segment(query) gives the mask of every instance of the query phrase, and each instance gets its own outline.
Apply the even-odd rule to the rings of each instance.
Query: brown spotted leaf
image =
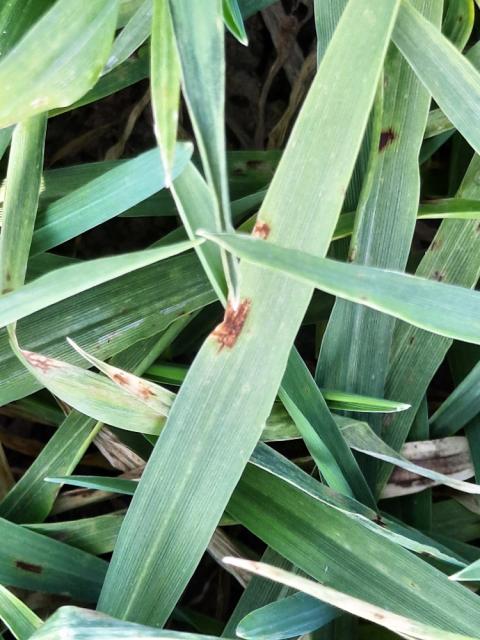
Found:
[[[21,349],[12,333],[11,338],[12,348],[28,370],[36,377],[39,382],[62,401],[84,414],[104,423],[128,430],[157,435],[162,428],[165,421],[165,417],[141,400],[105,376],[95,373],[45,355]]]
[[[85,351],[71,339],[67,338],[68,343],[82,356],[89,362],[96,367],[122,389],[126,392],[145,404],[152,409],[155,413],[166,416],[175,398],[175,394],[159,385],[132,374],[119,368],[108,364],[96,358]]]
[[[466,640],[473,637],[462,634],[453,633],[444,629],[434,627],[392,612],[365,600],[354,597],[346,593],[276,567],[264,563],[236,558],[228,557],[222,561],[226,564],[276,582],[307,594],[323,602],[370,621],[382,626],[406,637],[427,640]]]

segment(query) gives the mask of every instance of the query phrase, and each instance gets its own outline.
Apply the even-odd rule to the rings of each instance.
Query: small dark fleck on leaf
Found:
[[[223,322],[216,327],[212,333],[212,337],[220,344],[219,352],[225,347],[230,348],[234,346],[241,332],[250,309],[251,301],[247,299],[243,299],[236,310],[229,303],[226,309]]]
[[[408,342],[411,346],[414,343],[415,339],[415,335],[411,335],[408,340]]]
[[[444,274],[437,270],[433,274],[433,279],[439,282],[442,282],[444,279]]]
[[[396,136],[396,135],[392,128],[389,128],[381,132],[379,144],[379,151],[382,151],[395,140]]]
[[[378,525],[382,527],[386,527],[386,525],[385,523],[379,515],[377,514],[374,519],[373,521]]]
[[[33,573],[39,574],[42,573],[43,569],[40,565],[25,562],[20,560],[15,560],[15,564],[18,568],[28,572]]]
[[[393,422],[394,418],[394,414],[385,414],[383,419],[383,423],[384,427],[389,427]]]

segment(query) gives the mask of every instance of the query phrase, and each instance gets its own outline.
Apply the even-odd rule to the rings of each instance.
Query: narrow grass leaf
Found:
[[[129,58],[145,41],[149,36],[151,31],[152,16],[153,8],[151,0],[143,0],[120,33],[116,38],[111,49],[109,57],[103,69],[102,76],[109,73]]]
[[[281,271],[304,282],[330,293],[388,314],[421,328],[443,336],[480,344],[480,293],[462,287],[440,283],[423,278],[378,268],[337,262],[327,258],[322,258],[293,249],[288,249],[247,236],[236,234],[219,234],[213,235],[204,233],[205,237],[216,241],[227,249],[257,265]]]
[[[301,569],[326,586],[394,613],[440,629],[476,637],[478,623],[473,619],[480,617],[480,610],[477,597],[463,588],[459,588],[433,567],[357,522],[340,510],[333,509],[303,492],[292,484],[249,464],[228,505],[228,511],[254,533]],[[391,565],[396,567],[395,573],[391,571]]]
[[[450,576],[450,579],[461,582],[465,582],[469,581],[476,582],[480,581],[480,560],[477,560],[471,564],[467,567],[456,573]]]
[[[45,387],[62,400],[79,411],[101,422],[125,429],[131,429],[150,434],[158,434],[165,421],[165,417],[153,410],[144,402],[134,395],[106,377],[40,354],[20,349],[18,344],[12,343],[12,347],[25,366],[39,381]],[[124,378],[132,378],[131,374],[121,373],[112,374]],[[143,392],[148,396],[154,383],[148,383],[148,391]]]
[[[447,563],[457,566],[465,566],[464,560],[449,550],[444,546],[440,545],[424,534],[422,534],[390,517],[383,515],[352,498],[343,494],[336,493],[308,475],[282,456],[263,443],[259,443],[252,454],[250,461],[251,465],[259,468],[309,496],[332,508],[336,509],[378,536],[383,537],[394,543],[421,555],[427,557],[435,558]]]
[[[175,397],[174,393],[158,385],[110,364],[105,363],[84,350],[72,340],[68,338],[66,339],[72,347],[91,364],[96,367],[121,389],[143,403],[152,410],[155,414],[166,416],[173,403]]]
[[[94,602],[101,588],[107,566],[105,561],[53,539],[41,535],[16,524],[0,518],[0,532],[3,542],[0,551],[0,582],[8,586],[36,591],[67,595],[82,602]]]
[[[0,290],[2,294],[16,289],[24,283],[28,258],[38,204],[43,162],[44,146],[47,118],[43,115],[30,118],[16,126],[13,137],[6,180],[6,189],[3,213],[2,232],[0,238]]]
[[[172,193],[180,216],[188,236],[191,240],[195,239],[197,233],[200,228],[215,230],[215,205],[214,196],[197,168],[190,162],[182,173],[174,182],[172,186]],[[195,247],[200,262],[208,278],[220,301],[225,307],[227,295],[227,289],[220,251],[218,247],[209,247],[207,243]]]
[[[90,229],[95,227],[129,209],[165,187],[166,177],[161,165],[158,149],[152,149],[115,167],[54,202],[39,216],[32,243],[31,254],[35,255],[48,250]],[[177,146],[172,172],[174,177],[180,174],[188,162],[192,153],[192,147],[188,142]]]
[[[159,625],[163,624],[178,600],[203,553],[228,500],[259,437],[276,395],[293,341],[312,295],[311,287],[297,286],[280,274],[265,274],[245,264],[241,266],[241,303],[239,309],[227,308],[225,320],[204,343],[174,404],[167,424],[151,456],[120,533],[98,608],[114,615]],[[326,253],[365,129],[398,5],[395,0],[383,2],[380,7],[364,0],[352,0],[345,11],[300,113],[281,161],[263,204],[259,220],[272,239],[283,237],[289,246]],[[351,46],[353,33],[358,40],[354,51]],[[220,475],[223,482],[212,484],[212,478]],[[318,202],[322,204],[322,216],[318,215]],[[300,173],[304,178],[301,185],[296,178]],[[204,434],[199,440],[197,428]]]
[[[370,397],[341,391],[332,389],[323,389],[322,387],[321,392],[329,408],[337,410],[346,410],[371,413],[394,413],[408,409],[410,405],[392,400]],[[146,371],[146,375],[161,384],[166,384],[180,386],[184,380],[188,372],[188,367],[184,365],[174,364],[158,361]]]
[[[180,95],[180,66],[168,0],[154,0],[153,7],[152,37],[151,50],[151,78],[152,100],[156,138],[159,146],[166,180],[166,186],[170,186],[173,178],[172,172],[177,132]]]
[[[240,43],[246,46],[248,45],[248,37],[245,28],[241,11],[237,0],[223,0],[223,14],[225,23],[229,30],[237,39]]]
[[[78,487],[97,490],[126,495],[134,495],[136,489],[138,485],[138,481],[121,478],[110,478],[102,476],[72,476],[46,477],[44,481],[54,484],[67,484]]]
[[[193,253],[187,253],[119,277],[70,297],[61,296],[64,300],[31,314],[27,301],[34,298],[24,297],[24,319],[17,324],[17,333],[21,344],[28,350],[42,353],[46,351],[53,357],[80,366],[85,366],[85,360],[74,351],[65,340],[66,336],[70,336],[96,356],[105,360],[133,344],[159,333],[180,317],[212,303],[216,298]],[[0,406],[28,395],[42,387],[37,380],[29,373],[12,352],[5,330],[0,333],[0,364],[2,371],[0,382]],[[51,284],[55,288],[58,283],[56,278],[52,273]],[[39,258],[33,258],[30,262],[31,266]],[[140,289],[142,293],[141,299],[137,294]]]
[[[435,483],[440,483],[450,487],[456,490],[474,494],[480,493],[480,486],[472,483],[465,482],[422,466],[420,466],[409,460],[384,443],[383,440],[376,435],[368,424],[364,423],[358,423],[354,426],[348,426],[342,429],[342,433],[351,448],[365,454],[395,465],[410,472],[430,479]],[[447,441],[443,444],[447,445]]]
[[[367,602],[305,578],[263,563],[229,557],[224,559],[225,563],[254,573],[297,589],[331,606],[340,608],[352,614],[371,621],[395,632],[413,638],[428,640],[473,640],[475,636],[454,633],[420,623],[415,620],[404,617]]]
[[[480,135],[475,124],[480,114],[480,74],[475,68],[435,26],[428,22],[407,0],[402,3],[392,38],[419,78],[426,86],[443,112],[476,151],[480,153]],[[422,46],[417,46],[420,41]]]
[[[392,346],[390,365],[385,388],[387,397],[395,397],[411,404],[411,409],[384,420],[383,439],[393,448],[398,451],[405,441],[419,406],[436,371],[442,362],[451,344],[451,340],[403,323],[398,323]],[[416,271],[417,276],[439,280],[466,287],[474,286],[480,274],[480,235],[478,231],[478,221],[443,221]],[[480,170],[480,157],[474,156],[457,195],[462,198],[477,198],[479,193],[478,177]],[[378,491],[385,484],[391,471],[391,467],[382,464],[383,468],[379,472]],[[412,370],[416,370],[416,376],[411,376]]]
[[[340,615],[338,610],[306,594],[299,592],[263,606],[254,610],[243,618],[237,626],[236,631],[237,636],[251,640],[284,640],[316,631]]]
[[[0,64],[0,127],[5,127],[56,107],[64,107],[76,101],[94,85],[107,58],[111,45],[117,17],[118,0],[91,0],[85,7],[67,0],[61,0],[42,16],[13,49],[5,56]]]
[[[87,261],[62,268],[46,274],[11,293],[4,294],[0,299],[0,328],[17,320],[74,295],[137,269],[147,266],[155,262],[181,253],[193,247],[191,242],[185,241],[178,243],[144,251],[134,252],[117,256]]]
[[[116,512],[99,516],[82,518],[75,520],[40,523],[30,523],[23,525],[31,530],[41,534],[61,541],[70,546],[75,547],[93,555],[101,555],[112,551],[124,516],[122,512]],[[55,486],[54,483],[43,482],[47,486]]]
[[[401,271],[405,269],[415,228],[420,188],[418,157],[429,108],[430,97],[396,47],[391,44],[385,62],[382,85],[379,89],[381,105],[372,115],[371,147],[368,167],[363,183],[348,254],[348,263]],[[385,381],[388,369],[388,359],[395,320],[373,309],[350,300],[337,299],[324,334],[317,364],[316,379],[320,386],[380,397],[385,394]],[[442,0],[416,0],[415,5],[426,18],[436,24],[441,24]],[[377,463],[373,460],[361,459],[361,467],[370,485],[374,487]],[[371,416],[370,423],[376,432],[380,432],[381,420],[380,416]],[[399,175],[405,178],[401,181],[397,180]]]
[[[301,491],[340,511],[376,534],[386,538],[394,543],[423,556],[437,559],[443,563],[463,568],[466,564],[462,558],[431,538],[399,523],[392,519],[382,518],[374,511],[353,500],[345,499],[344,495],[331,492],[322,485],[315,481],[306,481],[303,473],[294,473],[291,466],[279,464],[278,460],[269,455],[265,455],[266,449],[258,447],[253,456],[250,463],[295,486]],[[74,476],[46,477],[44,481],[57,485],[69,484],[76,487],[115,494],[133,496],[138,489],[138,481],[113,477],[76,475]],[[226,511],[220,520],[220,525],[235,524],[236,520]],[[61,531],[68,525],[62,525]],[[376,523],[381,523],[381,529]],[[34,526],[32,530],[39,530]]]
[[[98,431],[95,420],[91,420],[73,410],[61,424],[32,464],[0,503],[0,516],[14,522],[40,522],[48,516],[59,488],[48,485],[43,481],[46,475],[57,475],[66,474],[72,471],[80,460]]]
[[[340,492],[355,496],[361,501],[375,509],[375,501],[354,457],[329,411],[320,391],[296,349],[292,349],[279,393],[283,403],[295,422],[314,460],[330,486]]]
[[[197,3],[192,4],[186,0],[169,0],[174,29],[180,60],[183,91],[188,107],[206,177],[213,194],[217,229],[222,230],[232,230],[229,192],[227,174],[224,114],[225,76],[224,33],[222,0],[205,0],[201,5]],[[237,267],[234,259],[222,253],[222,260],[229,289],[235,302],[238,294]]]
[[[475,12],[475,7],[474,0],[458,0],[455,2],[448,2],[442,24],[442,32],[458,50],[462,51],[470,38],[474,24]]]
[[[0,585],[0,618],[5,625],[17,640],[28,640],[35,630],[43,624],[42,621],[33,611],[11,592],[2,585]]]
[[[84,94],[80,99],[65,107],[53,109],[49,113],[49,117],[54,117],[100,100],[134,84],[148,77],[149,75],[149,59],[146,51],[142,49],[135,58],[130,58],[110,72],[98,80],[91,90]]]
[[[126,622],[112,618],[94,611],[71,606],[59,608],[55,614],[32,636],[32,640],[61,640],[67,636],[72,640],[113,640],[117,638],[136,640],[148,639],[157,640],[218,640],[214,636],[160,629]]]
[[[479,392],[480,378],[480,363],[478,363],[435,412],[430,419],[430,426],[432,437],[445,437],[454,434],[462,428],[473,418],[480,412],[480,396]]]

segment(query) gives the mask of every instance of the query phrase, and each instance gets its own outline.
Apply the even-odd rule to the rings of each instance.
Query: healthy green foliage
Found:
[[[117,0],[91,0],[85,7],[67,0],[61,0],[44,14],[0,63],[0,127],[5,127],[56,107],[65,107],[79,98],[94,85],[108,56],[116,22],[118,5]]]

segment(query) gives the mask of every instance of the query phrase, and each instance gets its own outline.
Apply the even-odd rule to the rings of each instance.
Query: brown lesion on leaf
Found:
[[[248,298],[241,301],[236,309],[229,302],[226,309],[223,322],[218,325],[210,335],[220,344],[219,352],[225,347],[230,348],[234,346],[242,330],[251,307],[251,302]]]
[[[259,238],[266,240],[270,234],[271,228],[269,224],[261,221],[257,221],[253,229],[252,235]]]
[[[112,380],[120,386],[127,388],[130,392],[134,392],[139,397],[144,400],[148,400],[152,397],[156,395],[152,388],[140,380],[134,378],[133,380],[127,374],[120,372],[115,372],[112,376]]]
[[[145,385],[141,383],[138,390],[139,395],[142,399],[147,400],[148,400],[156,395],[154,391],[152,389]]]
[[[476,227],[475,232],[478,234],[480,234],[480,222],[479,222]]]
[[[442,245],[442,241],[439,239],[434,239],[430,246],[430,250],[432,251],[436,251],[440,249]]]
[[[42,373],[47,373],[54,368],[58,368],[58,364],[57,361],[37,353],[23,350],[25,351],[22,352],[26,359],[34,368],[39,369]]]
[[[26,562],[25,562],[21,560],[16,560],[15,563],[16,567],[23,570],[28,572],[37,574],[41,574],[43,570],[43,567],[39,565]]]
[[[432,274],[432,278],[437,281],[440,282],[442,282],[445,278],[445,274],[438,270],[437,270]]]
[[[380,136],[379,145],[379,151],[382,151],[393,142],[396,138],[396,134],[394,130],[390,127],[382,131]]]
[[[412,334],[412,335],[409,336],[408,340],[408,344],[411,345],[415,342],[416,336]]]
[[[121,386],[128,386],[128,380],[127,376],[119,372],[118,373],[114,373],[112,376],[112,380]]]

